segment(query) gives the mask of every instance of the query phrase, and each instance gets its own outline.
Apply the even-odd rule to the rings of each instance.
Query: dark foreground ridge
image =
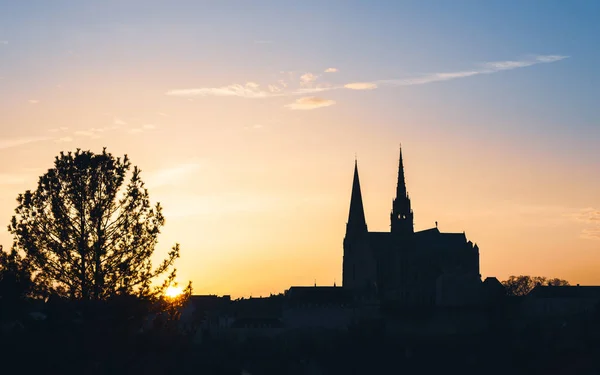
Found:
[[[3,317],[1,348],[3,355],[2,373],[37,374],[278,374],[436,374],[440,372],[475,374],[596,374],[600,368],[600,317],[598,292],[582,287],[543,287],[525,297],[507,297],[495,306],[478,311],[470,310],[382,312],[382,319],[358,319],[341,328],[331,320],[337,305],[348,301],[317,300],[326,294],[320,287],[319,296],[308,296],[299,289],[292,289],[285,295],[231,301],[228,297],[193,296],[179,318],[172,321],[159,314],[137,314],[134,300],[118,306],[102,303],[91,310],[82,304],[65,301],[52,301],[42,304],[27,303],[18,318]],[[587,310],[580,306],[595,301]],[[581,298],[577,290],[586,290]],[[453,322],[461,322],[459,330]]]

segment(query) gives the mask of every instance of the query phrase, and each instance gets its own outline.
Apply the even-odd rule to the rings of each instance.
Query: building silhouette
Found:
[[[437,227],[415,232],[413,211],[406,185],[402,151],[400,148],[397,188],[390,215],[391,232],[369,232],[365,217],[357,161],[355,162],[349,213],[343,245],[343,288],[351,291],[356,295],[377,297],[382,303],[387,303],[406,308],[417,308],[439,306],[463,306],[477,303],[481,282],[479,267],[479,250],[477,245],[467,240],[465,233],[441,233]]]
[[[193,300],[189,311],[208,311],[202,323],[205,330],[215,337],[232,335],[242,337],[259,336],[274,337],[284,332],[290,335],[319,335],[322,330],[347,330],[351,327],[367,327],[367,330],[384,328],[392,334],[417,333],[480,332],[486,328],[487,320],[484,310],[502,303],[506,293],[503,286],[496,278],[489,277],[482,283],[479,266],[479,247],[466,239],[465,233],[441,233],[437,227],[415,232],[410,198],[407,191],[402,153],[400,149],[397,189],[390,216],[391,232],[369,232],[365,217],[357,164],[355,160],[349,214],[343,246],[343,285],[324,286],[292,286],[281,295],[237,301],[226,299],[216,308],[211,307],[215,297]],[[417,314],[420,318],[405,313],[415,309],[418,313],[427,310],[428,314]]]

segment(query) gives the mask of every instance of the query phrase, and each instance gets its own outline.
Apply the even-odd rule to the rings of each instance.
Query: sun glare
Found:
[[[181,288],[177,286],[169,286],[166,291],[165,294],[167,297],[173,298],[178,297],[181,293],[182,295],[182,288]]]

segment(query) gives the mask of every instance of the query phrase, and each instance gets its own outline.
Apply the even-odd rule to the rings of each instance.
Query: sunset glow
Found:
[[[292,285],[330,285],[342,283],[342,244],[348,213],[355,155],[358,159],[366,219],[370,231],[389,231],[389,215],[395,190],[399,146],[402,142],[407,185],[414,211],[415,231],[439,226],[442,231],[463,233],[480,247],[481,276],[538,275],[569,280],[572,284],[600,285],[600,122],[598,107],[600,50],[597,46],[599,2],[554,2],[554,11],[539,12],[545,2],[396,2],[343,1],[257,2],[157,1],[66,1],[5,2],[0,13],[0,242],[7,250],[13,241],[6,228],[17,205],[15,198],[35,185],[61,151],[90,150],[128,156],[140,169],[151,199],[163,206],[166,223],[159,237],[155,264],[159,263],[175,242],[181,244],[181,257],[176,264],[178,280],[192,280],[195,294],[229,294],[233,297],[279,294]],[[178,296],[182,288],[170,287],[166,296]]]
[[[183,291],[182,288],[181,288],[177,286],[169,286],[165,292],[165,295],[170,298],[174,298],[177,297],[182,294]]]

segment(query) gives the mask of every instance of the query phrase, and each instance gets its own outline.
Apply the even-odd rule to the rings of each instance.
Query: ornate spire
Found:
[[[398,174],[396,196],[393,202],[392,212],[390,217],[391,221],[391,231],[395,233],[401,233],[406,234],[414,232],[413,219],[413,213],[411,207],[411,203],[408,194],[406,186],[402,152],[401,145],[400,147]]]
[[[401,146],[400,144],[399,158],[398,177],[397,184],[396,199],[400,198],[404,198],[408,196],[406,187],[404,169],[403,163],[402,150]]]
[[[355,164],[353,181],[349,214],[347,225],[346,234],[353,232],[353,233],[360,232],[366,232],[367,228],[364,211],[363,205],[357,165],[357,161],[355,158]]]

